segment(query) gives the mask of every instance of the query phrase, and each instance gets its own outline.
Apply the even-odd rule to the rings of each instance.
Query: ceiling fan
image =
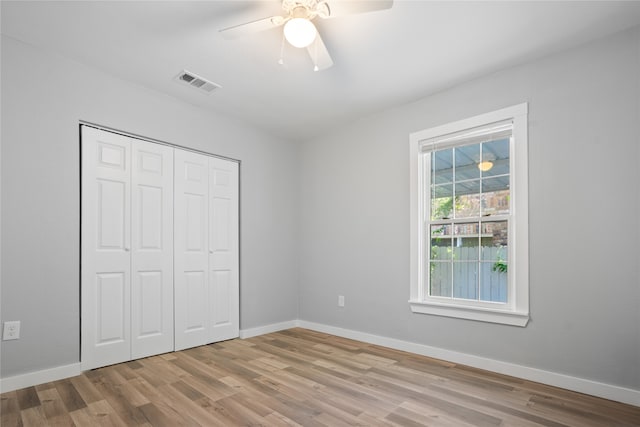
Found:
[[[283,16],[278,15],[226,28],[219,31],[222,36],[229,39],[240,37],[245,35],[283,26],[283,47],[285,38],[293,46],[299,48],[306,48],[314,64],[314,71],[322,70],[333,66],[333,61],[313,22],[315,18],[327,19],[347,15],[387,9],[393,5],[393,0],[361,0],[357,1],[337,0],[282,0]],[[282,53],[279,63],[283,65]]]

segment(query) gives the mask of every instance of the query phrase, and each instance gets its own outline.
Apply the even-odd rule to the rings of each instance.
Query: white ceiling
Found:
[[[522,63],[640,24],[640,1],[543,1],[395,1],[391,9],[315,22],[336,65],[325,71],[315,72],[305,49],[285,48],[285,67],[278,65],[282,37],[279,28],[233,40],[225,40],[218,33],[218,29],[282,13],[279,0],[247,1],[8,1],[1,2],[2,34],[51,50],[111,74],[208,109],[239,118],[276,135],[294,140],[305,140],[367,114],[424,97],[448,87],[503,68]],[[173,78],[184,68],[224,86],[212,95],[205,95],[175,82]]]

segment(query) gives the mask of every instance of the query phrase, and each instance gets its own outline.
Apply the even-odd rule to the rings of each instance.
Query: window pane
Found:
[[[482,162],[489,162],[492,164],[486,163],[483,166],[482,176],[487,177],[499,175],[509,175],[509,138],[504,138],[504,139],[488,142],[482,144]]]
[[[451,297],[452,293],[451,281],[451,263],[445,262],[432,261],[430,264],[430,278],[429,280],[430,286],[429,295],[434,296]]]
[[[500,302],[507,302],[508,266],[507,258],[508,252],[508,221],[501,221],[499,222],[486,222],[481,224],[482,235],[481,240],[482,244],[481,253],[482,260],[481,264],[480,289],[481,294],[479,298],[483,301]]]
[[[453,297],[456,298],[471,299],[478,300],[478,262],[453,262]]]
[[[433,260],[451,260],[452,254],[451,225],[431,225],[431,252],[430,258]]]
[[[479,261],[479,223],[460,223],[454,225],[454,240],[453,259],[461,261],[464,260],[475,261]]]
[[[481,241],[482,245],[481,254],[481,259],[484,261],[490,261],[496,263],[504,263],[504,267],[498,265],[496,268],[506,270],[507,257],[508,251],[508,221],[499,221],[497,222],[484,222],[481,226]]]
[[[452,226],[448,223],[443,225],[431,225],[430,230],[431,235],[430,237],[431,243],[430,254],[431,260],[429,266],[430,295],[437,296],[451,297],[451,272],[452,246]]]
[[[509,191],[509,176],[503,176],[488,178],[484,178],[482,182],[482,187],[483,193],[488,193],[504,191]]]
[[[480,144],[474,144],[455,148],[455,182],[471,179],[476,179],[480,177],[480,171],[477,166],[480,156]]]
[[[480,300],[494,302],[507,302],[507,273],[495,270],[495,264],[490,262],[481,262],[480,293]]]
[[[510,210],[510,201],[509,178],[508,176],[502,176],[500,177],[490,178],[482,180],[482,215],[489,215],[508,214]]]
[[[431,220],[446,219],[453,217],[453,186],[449,183],[444,185],[432,186],[431,211]]]
[[[441,184],[453,182],[453,149],[447,149],[436,151],[432,154],[432,168],[431,166],[432,180],[432,184]]]
[[[461,218],[476,217],[480,216],[480,180],[472,180],[474,181],[456,182],[455,187],[455,218]]]

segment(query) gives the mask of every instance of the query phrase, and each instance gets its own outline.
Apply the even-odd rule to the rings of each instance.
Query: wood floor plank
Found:
[[[434,407],[427,407],[418,403],[409,401],[404,403],[394,411],[394,414],[417,422],[423,423],[423,425],[436,425],[444,427],[467,427],[475,425],[453,417],[449,414]]]
[[[274,412],[266,417],[265,416],[265,420],[268,424],[267,425],[279,426],[304,427],[296,422],[288,418],[277,412]]]
[[[188,376],[181,379],[187,384],[204,395],[214,400],[221,399],[234,394],[237,392],[234,388],[217,379],[208,377],[206,378],[202,378],[194,376]]]
[[[222,403],[222,400],[214,401],[207,399],[203,399],[198,402],[202,408],[206,410],[215,421],[209,425],[224,426],[239,426],[243,424],[242,419],[235,418],[233,408],[230,411],[228,407]],[[247,414],[247,418],[251,418],[251,415]],[[248,421],[246,424],[250,424]]]
[[[320,422],[313,418],[321,413],[319,410],[308,403],[295,401],[284,398],[279,398],[280,405],[276,405],[278,413],[283,415],[289,419],[306,427],[326,427]]]
[[[134,425],[144,425],[148,420],[140,410],[139,408],[131,404],[121,391],[120,385],[111,383],[108,377],[102,376],[94,379],[94,385],[98,391],[102,394],[109,405],[123,420]]]
[[[312,402],[322,412],[314,418],[315,419],[330,426],[337,425],[358,425],[358,420],[357,416],[362,412],[360,410],[355,413],[345,410],[344,406],[336,405],[334,401],[328,399],[328,396],[323,392],[319,392],[317,398]],[[332,421],[331,422],[327,424],[328,421]]]
[[[39,398],[35,387],[28,387],[16,391],[17,399],[20,410],[25,410],[34,407],[40,407],[41,403]]]
[[[35,427],[47,426],[47,421],[42,406],[32,406],[24,410],[21,410],[21,423],[26,427],[37,426]]]
[[[171,383],[180,380],[182,376],[187,374],[183,371],[178,369],[162,357],[150,357],[140,361],[144,368],[136,370],[139,376],[143,377],[148,382],[155,387]],[[175,358],[172,358],[171,361],[172,363]]]
[[[320,414],[314,417],[315,420],[326,426],[339,427],[350,427],[355,424],[346,421],[339,417],[334,416],[331,412],[321,412]]]
[[[626,412],[626,416],[630,421],[635,423],[640,427],[640,413],[631,413],[625,411],[625,408],[609,408],[606,403],[595,406],[587,400],[576,399],[574,395],[568,398],[559,396],[541,396],[535,394],[528,400],[537,406],[542,406],[559,412],[572,414],[576,416],[594,421],[598,421],[604,424],[611,424],[620,416],[622,412]]]
[[[69,415],[73,421],[76,426],[102,425],[106,425],[101,423],[97,420],[93,418],[89,412],[88,407],[80,409],[70,412]]]
[[[214,378],[221,375],[227,375],[226,371],[212,364],[202,363],[206,360],[209,363],[211,359],[205,356],[197,357],[198,352],[190,351],[181,352],[181,353],[166,365],[172,367],[176,377],[179,378],[186,376],[185,374],[205,378]],[[176,382],[175,380],[170,383]]]
[[[274,400],[267,396],[261,395],[257,393],[239,393],[235,395],[234,394],[233,399],[226,399],[228,400],[232,400],[236,402],[240,405],[247,408],[264,419],[274,412],[274,409],[268,405]]]
[[[397,426],[400,424],[395,424],[383,418],[379,418],[375,416],[368,413],[364,413],[357,417],[359,421],[359,426],[365,426],[388,427],[392,427]]]
[[[18,426],[22,425],[21,415],[16,392],[13,391],[2,394],[0,400],[0,426]]]
[[[182,426],[190,424],[187,418],[189,416],[185,413],[185,418],[179,418],[174,416],[170,413],[164,412],[153,403],[149,403],[142,406],[139,409],[153,427],[169,427]]]
[[[94,402],[89,403],[86,408],[71,412],[70,415],[77,426],[81,426],[94,425],[119,427],[128,425],[106,400],[99,400]],[[148,423],[140,423],[139,425],[146,427]]]
[[[67,411],[71,412],[76,410],[81,409],[86,407],[86,403],[71,381],[69,380],[62,380],[55,383],[55,387]]]
[[[328,375],[326,371],[312,367],[311,369],[289,368],[288,370],[295,373],[300,376],[306,377],[326,386],[328,390],[331,390],[334,394],[342,399],[353,401],[354,406],[358,404],[368,410],[384,415],[396,406],[391,400],[381,400],[367,392],[359,386],[350,381]]]
[[[265,357],[261,357],[247,362],[247,363],[253,366],[252,370],[256,370],[264,374],[265,373],[278,371],[287,367],[291,365],[286,364],[281,364],[280,363],[281,367],[275,366],[271,363],[267,363],[270,359]]]
[[[52,388],[38,391],[38,395],[41,402],[41,407],[49,423],[52,424],[54,419],[57,424],[64,424],[64,419],[68,418],[67,424],[73,424],[73,423],[68,415],[68,412],[56,388]]]
[[[191,399],[174,387],[175,384],[166,385],[162,386],[159,390],[163,397],[164,404],[168,406],[163,409],[167,412],[176,412],[176,415],[183,415],[187,414],[197,425],[205,425],[210,424],[215,420],[207,410],[203,409],[202,405],[197,402],[197,399]],[[204,399],[207,397],[203,396],[198,399]]]
[[[240,425],[256,425],[254,426],[264,425],[265,422],[264,417],[254,410],[255,406],[246,406],[241,400],[237,399],[237,396],[231,396],[217,401],[216,403],[224,407],[229,415]]]
[[[3,427],[26,426],[255,426],[414,426],[465,427],[469,426],[564,427],[640,426],[640,407],[628,405],[457,364],[316,332],[295,328],[244,340],[232,340],[142,359],[86,372],[79,376],[1,394],[0,421]]]
[[[541,426],[554,427],[567,427],[566,425],[551,418],[542,417],[529,410],[527,405],[523,405],[519,407],[515,405],[511,405],[503,400],[487,398],[483,399],[466,392],[465,393],[436,385],[428,386],[431,391],[430,395],[449,402],[472,409],[481,410],[488,414],[504,420],[513,418],[523,423],[528,422],[533,422]]]
[[[394,424],[406,427],[423,427],[425,424],[422,423],[406,416],[395,412],[386,416],[385,419],[394,423]]]

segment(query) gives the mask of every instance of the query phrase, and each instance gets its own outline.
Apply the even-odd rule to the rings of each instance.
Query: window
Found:
[[[411,206],[411,310],[415,312],[521,326],[526,326],[529,318],[528,287],[527,105],[527,103],[410,134]]]

